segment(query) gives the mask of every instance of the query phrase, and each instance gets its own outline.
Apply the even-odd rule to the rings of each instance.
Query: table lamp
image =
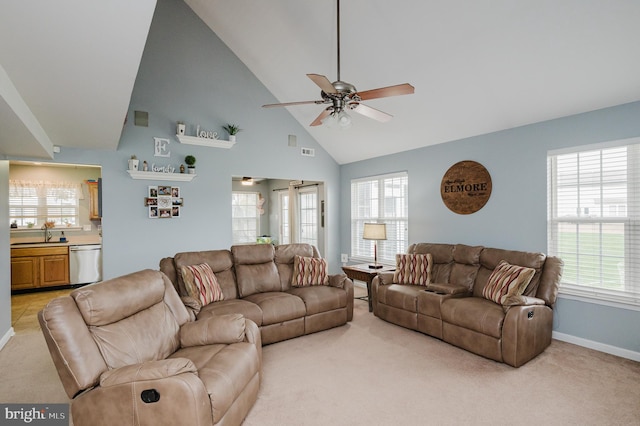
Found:
[[[374,265],[369,264],[369,268],[374,269],[379,269],[384,266],[377,263],[377,240],[386,240],[386,224],[382,223],[365,223],[363,231],[363,239],[368,240],[374,240]]]

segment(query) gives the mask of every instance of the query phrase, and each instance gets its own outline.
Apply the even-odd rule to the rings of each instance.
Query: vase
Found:
[[[191,174],[195,174],[195,167],[188,167],[188,173]]]
[[[229,141],[231,142],[235,142],[236,140],[236,135],[229,135]]]

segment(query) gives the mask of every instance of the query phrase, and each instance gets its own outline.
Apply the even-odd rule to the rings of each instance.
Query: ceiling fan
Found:
[[[337,4],[337,80],[332,83],[326,76],[317,74],[306,74],[314,83],[321,88],[321,99],[317,100],[270,104],[263,105],[264,108],[281,107],[309,104],[329,104],[309,126],[316,126],[323,124],[332,125],[336,123],[343,128],[350,127],[351,119],[345,110],[350,110],[372,119],[385,123],[391,119],[391,115],[361,103],[362,101],[400,95],[413,94],[415,90],[413,86],[407,83],[358,92],[354,85],[340,80],[340,0],[336,0]]]

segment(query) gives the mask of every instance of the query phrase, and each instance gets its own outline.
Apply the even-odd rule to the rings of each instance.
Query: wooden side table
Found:
[[[371,285],[373,280],[379,273],[386,272],[391,272],[395,271],[395,267],[386,266],[377,269],[369,268],[369,264],[360,264],[356,265],[343,266],[342,268],[345,274],[351,279],[365,282],[367,286],[367,296],[369,307],[369,312],[372,312]]]

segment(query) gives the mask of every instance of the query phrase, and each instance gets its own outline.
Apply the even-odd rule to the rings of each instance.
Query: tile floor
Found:
[[[62,290],[57,290],[11,295],[11,320],[13,329],[16,333],[29,332],[40,332],[40,328],[37,317],[37,313],[52,299],[59,296],[66,295],[73,289],[66,289]]]

